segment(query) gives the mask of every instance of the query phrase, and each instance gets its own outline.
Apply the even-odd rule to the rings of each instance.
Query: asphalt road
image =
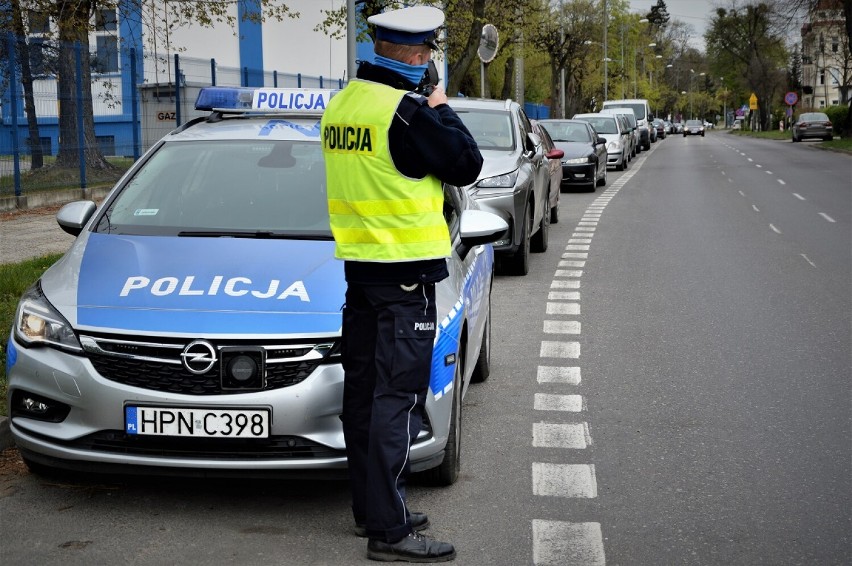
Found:
[[[462,475],[455,486],[438,489],[415,483],[408,494],[413,508],[428,512],[433,524],[428,534],[455,542],[460,565],[575,564],[844,564],[852,562],[852,472],[850,368],[852,290],[852,158],[815,150],[812,145],[753,140],[711,131],[705,138],[673,136],[656,144],[624,173],[610,172],[608,186],[593,193],[561,194],[561,223],[552,226],[549,251],[534,255],[528,277],[499,276],[495,283],[492,374],[487,382],[470,387],[464,402]],[[145,481],[108,478],[43,478],[28,474],[10,451],[0,470],[0,562],[7,564],[365,564],[365,542],[350,535],[347,486],[341,482]]]

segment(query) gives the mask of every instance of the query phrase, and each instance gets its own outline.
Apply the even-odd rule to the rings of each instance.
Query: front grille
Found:
[[[95,433],[62,444],[71,448],[83,450],[146,457],[192,459],[244,460],[249,459],[274,459],[279,460],[329,459],[345,457],[345,450],[336,450],[297,436],[274,436],[264,439],[232,439],[165,437],[145,437],[128,435],[118,430],[109,430]]]
[[[192,341],[166,340],[154,342],[107,336],[80,335],[85,354],[100,375],[111,381],[148,390],[198,396],[243,393],[272,390],[295,385],[307,378],[318,366],[334,358],[338,350],[338,342],[334,339],[323,341],[301,341],[268,343],[229,341],[210,341],[211,349],[216,352],[216,361],[202,374],[193,373],[183,364],[182,357],[184,350]],[[263,386],[242,389],[222,386],[222,350],[226,350],[231,357],[243,347],[247,352],[256,350],[259,346],[265,353],[265,381]]]

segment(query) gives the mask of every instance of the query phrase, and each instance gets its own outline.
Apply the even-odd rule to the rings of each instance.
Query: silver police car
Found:
[[[13,437],[26,463],[33,470],[62,469],[173,475],[261,475],[331,470],[335,475],[347,465],[340,418],[344,377],[338,354],[345,287],[342,265],[335,257],[327,210],[319,118],[333,90],[203,88],[196,104],[205,114],[159,140],[119,181],[99,208],[90,200],[68,204],[57,213],[58,224],[77,237],[70,250],[25,293],[19,304],[7,351],[8,409]],[[479,209],[463,189],[444,186],[444,212],[454,242],[448,277],[437,286],[438,317],[430,386],[423,427],[411,449],[412,471],[427,471],[436,484],[453,484],[460,469],[461,401],[469,382],[487,379],[490,369],[491,294],[494,264],[492,242],[508,229],[503,219]]]

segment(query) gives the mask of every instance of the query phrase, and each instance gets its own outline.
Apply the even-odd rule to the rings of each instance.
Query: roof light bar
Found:
[[[276,113],[321,114],[325,109],[329,100],[338,91],[330,89],[294,88],[256,88],[234,87],[204,87],[199,93],[195,106],[196,110],[238,113],[251,112]]]

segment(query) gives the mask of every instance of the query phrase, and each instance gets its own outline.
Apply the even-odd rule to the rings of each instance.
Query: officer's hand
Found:
[[[443,88],[439,86],[435,86],[433,91],[428,98],[428,105],[433,108],[441,104],[445,104],[449,101]]]

